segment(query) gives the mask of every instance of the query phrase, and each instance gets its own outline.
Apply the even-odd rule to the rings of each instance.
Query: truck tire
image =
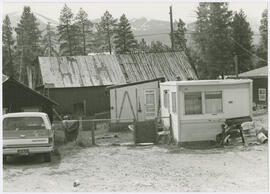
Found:
[[[44,161],[47,162],[51,162],[51,153],[45,153],[44,156]]]

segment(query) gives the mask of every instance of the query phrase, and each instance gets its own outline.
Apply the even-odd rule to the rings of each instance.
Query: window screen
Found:
[[[216,91],[212,92],[205,92],[205,112],[208,113],[221,113],[222,111],[222,92],[220,91]]]
[[[202,114],[202,103],[201,92],[189,92],[184,94],[185,106],[185,114],[187,115],[198,114]]]

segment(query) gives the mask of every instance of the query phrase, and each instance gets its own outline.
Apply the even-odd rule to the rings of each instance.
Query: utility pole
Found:
[[[234,57],[235,67],[235,74],[237,80],[238,78],[238,57],[236,53]]]
[[[173,21],[172,10],[172,6],[170,6],[170,10],[169,14],[170,16],[170,20],[171,34],[171,48],[173,52],[174,50],[174,41],[173,26]]]

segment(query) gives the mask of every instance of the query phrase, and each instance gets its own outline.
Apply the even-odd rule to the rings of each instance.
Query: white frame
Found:
[[[147,117],[150,118],[150,117],[152,118],[156,116],[156,108],[157,110],[156,105],[156,90],[154,89],[145,89],[144,92],[144,102],[145,108],[144,106],[145,114],[146,119]],[[146,96],[147,92],[153,92],[154,96],[154,111],[148,112],[146,108],[147,104],[146,103]],[[146,115],[150,113],[154,113],[154,116],[147,116],[149,115]]]
[[[223,91],[221,90],[216,91],[218,90],[210,90],[208,91],[197,91],[183,92],[183,100],[184,104],[183,109],[183,114],[184,116],[188,116],[205,115],[215,115],[222,114],[224,113],[223,100],[224,96],[223,98]],[[191,93],[193,92],[200,92],[201,94],[201,99],[202,113],[198,114],[186,114],[185,109],[185,93]],[[222,96],[221,103],[222,101],[222,112],[214,113],[206,113],[205,94],[206,93],[208,92],[221,92]]]
[[[266,88],[258,88],[258,93],[259,101],[266,101]],[[264,94],[260,94],[261,91],[264,91]]]

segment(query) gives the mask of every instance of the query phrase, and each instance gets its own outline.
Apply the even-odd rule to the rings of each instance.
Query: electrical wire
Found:
[[[235,42],[238,46],[251,55],[259,59],[260,60],[265,62],[268,63],[265,59],[259,57],[248,50],[243,46],[231,37],[232,41]]]

